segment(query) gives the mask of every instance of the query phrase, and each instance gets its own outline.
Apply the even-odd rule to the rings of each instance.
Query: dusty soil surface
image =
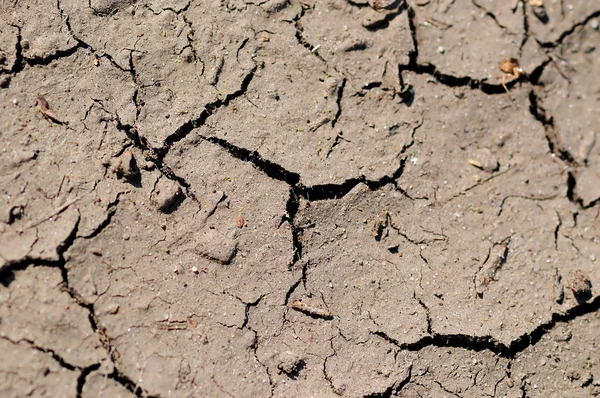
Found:
[[[0,346],[0,397],[120,397],[586,397],[600,395],[600,149],[598,122],[600,99],[600,5],[597,1],[391,0],[263,0],[259,1],[103,0],[3,0],[0,4]],[[500,62],[515,57],[521,69],[510,69],[504,90]]]

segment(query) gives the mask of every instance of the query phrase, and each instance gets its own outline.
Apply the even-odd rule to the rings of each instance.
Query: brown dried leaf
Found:
[[[50,109],[48,102],[46,101],[44,97],[40,96],[38,96],[38,105],[42,114],[43,114],[45,118],[59,124],[63,124],[63,122],[59,120],[57,116],[54,112],[54,111]]]

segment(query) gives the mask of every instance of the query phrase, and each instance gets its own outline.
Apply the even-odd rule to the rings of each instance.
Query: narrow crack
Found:
[[[163,12],[165,11],[169,11],[177,15],[179,15],[187,11],[191,5],[191,1],[189,1],[185,4],[186,5],[178,10],[172,7],[162,7],[160,11],[156,11],[149,6],[151,5],[145,4],[144,3],[143,7],[149,10],[155,15],[159,15]]]
[[[83,389],[86,382],[87,376],[93,372],[99,369],[101,365],[100,363],[96,363],[98,364],[94,364],[82,369],[77,381],[77,389],[76,387],[77,394],[77,398],[81,398],[83,394]]]
[[[22,30],[21,26],[9,24],[7,25],[17,29],[17,34],[15,46],[15,59],[10,71],[11,74],[15,74],[24,68],[23,54],[22,41]]]
[[[35,341],[25,338],[15,341],[9,338],[8,336],[0,335],[0,339],[5,340],[15,345],[22,343],[26,343],[31,348],[37,351],[50,355],[61,367],[70,371],[79,371],[79,375],[77,379],[76,390],[76,397],[81,398],[83,393],[83,388],[85,384],[87,376],[94,371],[98,370],[102,364],[97,363],[84,367],[71,364],[56,352],[55,350],[37,345]]]
[[[87,239],[91,239],[99,235],[103,230],[109,226],[111,222],[113,217],[116,213],[118,205],[120,201],[120,196],[125,192],[119,192],[116,199],[108,204],[106,208],[107,212],[106,217],[93,231],[86,235],[79,236],[80,238]]]
[[[282,217],[282,223],[287,220],[290,226],[292,235],[292,240],[293,254],[292,261],[288,268],[291,270],[298,262],[302,258],[303,248],[301,239],[303,234],[303,228],[300,228],[296,225],[295,220],[300,204],[298,196],[292,187],[290,187],[290,192],[288,200],[286,204],[286,213],[284,217]],[[286,295],[286,305],[290,295],[293,290],[290,290]],[[306,269],[303,267],[303,278],[306,279]]]
[[[323,361],[323,366],[322,370],[324,379],[328,382],[331,390],[337,395],[341,395],[340,391],[336,388],[333,382],[332,377],[328,374],[327,369],[327,363],[329,359],[336,355],[336,353],[335,349],[333,345],[333,339],[332,339],[328,342],[330,342],[330,347],[332,351],[332,353],[331,354],[326,356]]]
[[[591,20],[600,16],[600,10],[596,10],[582,19],[582,20],[574,24],[568,29],[562,32],[560,36],[555,40],[551,42],[546,42],[535,39],[542,48],[547,48],[552,49],[557,47],[561,44],[580,27],[584,26]]]
[[[275,384],[273,381],[273,376],[272,376],[268,366],[261,361],[258,357],[258,353],[257,352],[259,343],[259,339],[258,332],[248,327],[249,330],[254,333],[254,338],[252,343],[250,347],[254,355],[255,360],[262,366],[266,373],[268,377],[270,392],[269,398],[274,396]]]
[[[469,76],[455,76],[441,72],[436,66],[430,63],[423,64],[419,64],[418,60],[419,56],[418,29],[418,23],[415,11],[410,5],[407,5],[409,27],[413,44],[413,49],[408,53],[409,59],[408,64],[399,64],[398,69],[399,79],[401,87],[405,87],[402,74],[405,70],[413,73],[430,75],[439,82],[449,87],[467,87],[473,89],[478,89],[488,95],[497,94],[507,94],[502,84],[491,84],[483,80],[474,79]],[[510,89],[517,83],[516,79],[506,84]],[[474,0],[471,1],[476,4]]]
[[[0,271],[0,283],[7,287],[15,278],[15,271],[24,270],[31,266],[44,266],[59,269],[62,279],[62,285],[61,289],[68,294],[75,303],[88,311],[88,320],[93,331],[98,334],[99,338],[105,349],[109,354],[114,365],[114,371],[108,377],[120,384],[138,397],[149,397],[148,393],[140,387],[120,371],[119,372],[117,364],[118,358],[106,333],[105,329],[101,327],[93,305],[85,301],[70,285],[68,271],[66,265],[67,261],[63,255],[75,242],[78,237],[79,226],[82,218],[79,216],[73,228],[65,240],[59,244],[56,250],[59,259],[55,261],[25,258],[13,263],[5,265]],[[82,372],[78,380],[78,397],[81,396],[81,392],[87,375],[100,367],[98,363],[86,368],[78,368]]]
[[[64,263],[60,268],[63,275],[63,290],[67,292],[76,303],[88,311],[88,320],[92,329],[99,337],[104,349],[109,353],[110,358],[114,365],[114,371],[106,376],[118,383],[130,392],[140,398],[154,397],[150,395],[125,374],[119,370],[118,361],[119,363],[119,357],[110,340],[104,327],[102,327],[98,317],[95,312],[94,305],[85,301],[69,284],[68,277],[68,272]]]
[[[411,5],[407,3],[407,13],[409,25],[409,28],[413,45],[413,49],[408,52],[409,60],[408,67],[415,67],[418,62],[419,49],[418,44],[418,34],[417,29],[418,23],[416,20],[416,14],[414,10]],[[400,83],[402,80],[400,65],[399,67],[399,73]]]
[[[244,329],[247,325],[249,321],[249,315],[250,309],[257,306],[266,295],[264,294],[263,294],[256,300],[252,302],[244,302],[236,296],[236,298],[242,302],[245,306],[244,315],[244,320],[241,326],[240,325],[240,329]]]
[[[84,43],[75,39],[76,45],[73,46],[66,49],[59,49],[50,54],[42,56],[25,57],[23,53],[22,40],[23,42],[22,33],[22,27],[17,25],[11,24],[7,25],[17,29],[17,35],[15,47],[15,60],[10,70],[5,72],[15,75],[24,70],[26,66],[39,66],[48,65],[57,60],[69,57],[76,53],[81,48],[87,48],[88,46]],[[68,26],[69,32],[70,30],[70,26]]]
[[[215,113],[219,109],[228,105],[233,100],[244,95],[246,92],[252,80],[260,66],[260,64],[256,63],[248,74],[244,78],[239,89],[233,93],[229,94],[223,99],[220,98],[206,105],[198,117],[190,120],[181,125],[177,130],[165,139],[163,147],[155,149],[157,158],[156,161],[161,163],[171,147],[176,143],[186,137],[191,131],[204,125],[207,119]]]
[[[432,76],[435,80],[444,85],[450,87],[465,87],[479,90],[488,95],[505,95],[506,91],[502,84],[492,84],[487,82],[487,79],[475,79],[470,76],[456,76],[442,72],[434,64],[427,62],[423,64],[419,63],[418,33],[416,15],[412,7],[407,6],[409,24],[413,45],[413,49],[408,52],[409,60],[408,64],[398,64],[398,70],[399,78],[401,87],[405,87],[402,74],[405,71]],[[544,49],[551,49],[557,47],[579,27],[584,25],[594,18],[600,16],[600,10],[592,13],[582,20],[561,34],[561,36],[555,42],[541,42],[536,39],[539,45]],[[529,74],[525,78],[533,85],[539,85],[539,79],[546,66],[552,62],[552,58],[548,57]],[[521,52],[526,42],[530,38],[529,25],[525,9],[526,8],[523,0],[521,0],[523,4],[524,14],[524,33],[519,52]],[[500,27],[506,30],[505,26],[497,22],[495,15],[478,4],[476,0],[472,0],[473,4],[484,11],[498,23]],[[509,90],[521,81],[520,79],[515,79],[505,84]]]
[[[558,221],[554,231],[554,242],[555,250],[558,250],[558,242],[559,232],[562,225],[562,220],[558,211],[555,211]]]
[[[341,116],[342,112],[342,103],[341,105],[344,89],[345,88],[347,81],[348,80],[344,77],[341,84],[340,85],[337,92],[337,98],[336,103],[338,108],[335,116],[331,123],[333,129]]]
[[[522,7],[523,17],[523,37],[519,47],[519,54],[521,57],[523,49],[525,45],[529,39],[530,35],[530,30],[527,9],[526,4],[526,0],[520,0],[520,3]]]
[[[508,199],[514,198],[533,201],[546,201],[554,199],[558,196],[556,195],[544,196],[538,197],[534,197],[519,195],[506,195],[502,200],[499,206],[499,209],[497,215],[498,217],[502,215],[504,210],[504,206]]]
[[[557,156],[562,161],[569,166],[577,166],[577,162],[569,151],[560,143],[556,132],[553,118],[551,116],[547,116],[545,111],[539,104],[539,99],[532,89],[529,94],[530,107],[529,108],[530,112],[534,118],[540,122],[544,128],[546,139],[547,140],[550,152]]]
[[[399,381],[392,383],[385,391],[381,392],[368,394],[363,396],[363,398],[390,398],[393,396],[397,396],[404,387],[411,381],[412,375],[412,363],[408,369],[408,373],[407,377]]]
[[[443,391],[455,397],[461,398],[463,397],[457,394],[445,387],[442,383],[437,380],[433,380],[433,382],[439,386]]]
[[[429,308],[427,306],[420,298],[416,296],[416,292],[413,292],[413,299],[415,299],[423,309],[424,310],[426,315],[427,331],[428,334],[431,335],[433,334],[432,327],[432,321]]]
[[[584,200],[576,193],[575,189],[577,184],[576,175],[574,171],[569,171],[567,174],[567,191],[566,196],[571,203],[575,204],[579,209],[584,210],[589,209],[594,207],[600,203],[600,198],[595,199],[586,204]]]
[[[83,368],[79,366],[70,363],[52,349],[44,347],[39,346],[33,340],[25,338],[18,340],[14,340],[9,337],[4,335],[0,335],[0,339],[7,341],[12,344],[17,345],[21,343],[25,343],[31,348],[35,350],[49,355],[62,367],[68,370],[73,371],[82,370]]]
[[[326,63],[325,59],[319,55],[318,50],[321,46],[314,46],[306,40],[303,36],[303,28],[300,20],[304,17],[306,10],[311,9],[309,5],[301,3],[301,10],[299,14],[294,17],[292,21],[293,21],[295,29],[295,36],[299,44],[310,51],[314,55],[322,62]]]
[[[500,357],[511,359],[531,346],[536,344],[559,323],[567,323],[580,317],[600,310],[600,296],[596,296],[592,301],[575,306],[563,313],[553,313],[550,321],[539,325],[529,333],[526,333],[512,341],[509,345],[504,344],[491,336],[473,336],[462,334],[440,334],[436,333],[423,337],[417,341],[412,343],[402,343],[391,337],[382,331],[375,331],[370,333],[380,337],[403,350],[416,352],[428,347],[453,347],[476,352],[485,351],[489,351]]]
[[[290,172],[278,164],[264,158],[256,151],[252,151],[232,144],[225,140],[215,137],[210,137],[198,136],[202,139],[218,146],[227,151],[232,157],[245,162],[249,162],[255,167],[269,177],[275,180],[284,182],[293,187],[300,183],[300,175],[294,172]]]
[[[305,187],[301,185],[295,187],[296,194],[301,197],[305,198],[310,201],[316,201],[337,199],[343,197],[355,188],[359,184],[365,184],[370,190],[374,191],[378,190],[384,186],[390,184],[396,185],[396,181],[403,173],[406,161],[406,158],[402,158],[398,167],[391,175],[387,175],[375,180],[368,180],[364,175],[362,176],[348,179],[339,184],[328,184],[314,185],[309,187]]]
[[[494,13],[488,10],[488,9],[481,5],[475,0],[471,0],[473,5],[477,8],[484,12],[486,16],[493,20],[497,27],[507,34],[512,35],[516,35],[514,32],[510,31],[510,29],[501,23],[500,22]]]
[[[506,91],[502,85],[503,84],[490,84],[484,79],[481,80],[475,79],[469,76],[455,76],[441,72],[436,66],[430,63],[424,64],[410,62],[407,64],[399,64],[400,83],[401,87],[405,86],[402,75],[402,72],[407,71],[422,75],[424,74],[431,76],[440,83],[448,87],[465,87],[476,90],[480,90],[487,95],[506,95]],[[520,81],[515,79],[505,84],[510,89]],[[414,59],[416,60],[416,55]]]

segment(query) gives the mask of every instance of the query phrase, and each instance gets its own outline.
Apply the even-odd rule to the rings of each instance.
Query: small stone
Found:
[[[194,267],[191,268],[191,270],[194,274],[198,274],[199,273],[199,269],[198,268],[194,266]]]
[[[24,213],[24,207],[22,206],[12,206],[8,212],[8,220],[7,224],[12,224],[15,220],[19,220],[23,217]]]
[[[140,167],[142,169],[147,171],[151,171],[155,169],[155,165],[153,162],[149,161],[145,161]]]
[[[444,47],[440,46],[438,47],[438,51],[440,54],[444,54],[445,52],[445,51]]]
[[[247,226],[247,224],[243,216],[239,215],[241,216],[237,216],[235,222],[236,220],[236,226],[241,229],[242,228],[246,226]]]
[[[584,374],[581,379],[581,387],[587,387],[587,386],[592,384],[594,380],[594,378],[592,374],[588,372],[589,373]]]
[[[541,21],[544,22],[548,20],[548,16],[546,12],[545,7],[541,6],[536,6],[534,7],[533,8],[533,12],[536,17]]]
[[[10,86],[11,78],[10,76],[4,76],[4,77],[0,79],[0,88],[7,88]]]
[[[574,270],[569,273],[568,278],[568,286],[572,291],[576,297],[580,297],[591,296],[592,285],[590,280],[588,276],[581,270]]]
[[[119,156],[110,160],[109,164],[109,168],[112,172],[116,174],[118,178],[123,178],[131,182],[136,179],[139,174],[139,170],[134,156],[132,152],[127,149],[124,153]]]
[[[291,351],[286,351],[278,354],[278,363],[277,367],[281,373],[285,374],[292,378],[296,377],[299,372],[304,368],[305,362],[299,355]]]
[[[468,160],[471,165],[489,173],[492,173],[498,171],[500,165],[497,159],[488,148],[483,148],[475,151],[473,158]]]
[[[180,55],[187,63],[191,63],[195,61],[195,56],[193,52],[191,47],[187,47],[182,50]]]
[[[194,251],[198,254],[205,257],[219,262],[224,265],[232,263],[237,251],[237,241],[234,240],[213,229],[209,229],[198,235],[198,243]]]
[[[180,187],[176,182],[167,179],[161,178],[156,185],[154,193],[151,199],[156,206],[160,211],[165,212],[174,205],[177,200],[181,197],[182,191]]]
[[[345,52],[349,52],[360,51],[364,50],[369,47],[369,43],[365,39],[358,37],[352,37],[354,38],[349,38],[343,41],[338,47],[340,51]]]
[[[583,205],[587,207],[600,198],[600,173],[596,168],[588,167],[584,167],[582,171],[577,174],[577,183],[575,186],[575,193],[583,203]]]

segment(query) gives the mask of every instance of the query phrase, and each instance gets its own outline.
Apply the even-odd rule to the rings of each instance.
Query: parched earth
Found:
[[[597,138],[600,97],[600,5],[597,1],[389,0],[264,0],[260,1],[100,0],[1,0],[0,5],[0,323],[0,397],[600,397],[600,143]],[[516,58],[525,74],[508,77],[505,91],[499,66],[504,59]]]

